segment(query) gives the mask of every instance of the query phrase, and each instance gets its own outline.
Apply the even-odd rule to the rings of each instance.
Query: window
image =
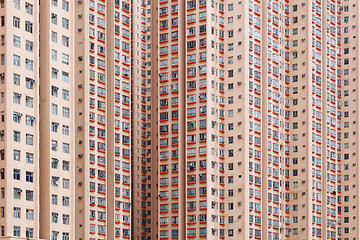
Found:
[[[26,153],[26,163],[28,163],[32,164],[33,162],[33,154],[31,153]]]
[[[14,54],[13,57],[13,65],[16,66],[20,66],[20,56]]]
[[[56,42],[55,43],[57,42],[57,33],[55,32],[51,32],[51,36],[52,42]]]
[[[19,48],[20,48],[20,37],[14,35],[13,38],[13,46]]]
[[[59,232],[55,231],[52,231],[51,238],[51,240],[58,240],[58,238]],[[57,223],[57,216],[56,218],[56,222],[54,222],[52,223]],[[52,220],[54,220],[53,217]]]
[[[20,151],[18,150],[13,150],[13,159],[16,161],[20,161]]]
[[[20,0],[13,0],[13,7],[17,9],[20,9]]]
[[[59,0],[51,0],[51,4],[56,7],[57,7],[58,1]]]
[[[26,50],[30,52],[33,52],[33,42],[26,40]]]
[[[63,143],[63,153],[69,153],[69,144],[67,143]]]
[[[57,14],[53,13],[51,15],[51,22],[56,25],[57,23]]]
[[[33,174],[34,176],[33,172],[26,171],[26,181],[29,182],[33,182]]]
[[[62,3],[62,9],[68,12],[69,10],[69,2],[65,0],[63,0]]]
[[[34,218],[34,210],[30,209],[26,209],[26,219],[29,220],[33,220]]]
[[[57,151],[58,149],[58,145],[57,141],[53,140],[51,141],[52,145],[52,149],[53,151]]]
[[[20,28],[20,18],[14,16],[13,19],[13,26],[17,28]]]
[[[69,65],[69,55],[63,53],[62,56],[62,63],[68,65]]]
[[[62,113],[63,117],[68,118],[70,117],[70,109],[67,107],[63,107],[62,109]]]
[[[62,131],[63,135],[69,136],[69,126],[63,125]]]
[[[63,169],[65,171],[69,171],[70,163],[71,162],[63,160],[62,170]]]
[[[33,201],[33,198],[34,192],[30,190],[26,190],[26,200],[29,201]]]
[[[62,27],[66,29],[69,29],[69,20],[65,18],[62,18]]]
[[[52,200],[51,201],[52,205],[57,205],[58,203],[58,196],[54,194],[52,194]]]
[[[16,131],[14,131],[13,134],[13,140],[16,142],[20,142],[20,132]]]
[[[57,223],[58,221],[58,213],[54,213],[53,211],[52,215],[51,220],[52,218],[52,223]]]
[[[26,88],[29,89],[33,89],[34,81],[33,79],[29,78],[26,77],[25,80],[26,84]],[[19,79],[20,81],[20,75],[18,75]],[[14,73],[14,79],[15,77],[16,73],[15,75]]]
[[[33,145],[33,135],[29,134],[26,134],[26,144],[29,145]]]
[[[18,237],[20,237],[21,229],[21,227],[19,226],[14,226],[13,229],[13,236]]]
[[[21,173],[20,175],[21,170],[19,169],[14,169],[13,172],[13,179],[16,180],[20,180],[20,177]]]
[[[25,61],[26,69],[32,71],[33,71],[33,60],[29,59],[26,59]]]
[[[27,2],[25,4],[25,12],[31,15],[33,14],[33,5]]]
[[[69,206],[69,202],[70,200],[69,201],[70,198],[66,196],[63,196],[62,199],[62,205],[65,206]]]
[[[20,123],[21,117],[22,114],[17,112],[13,112],[13,122]]]
[[[51,106],[51,110],[52,114],[57,115],[58,115],[58,106],[56,104],[52,104]]]
[[[65,179],[64,177],[63,182],[63,188],[65,189],[69,189],[70,185],[70,180],[69,179]]]
[[[68,101],[69,99],[69,91],[64,89],[62,91],[62,97],[63,99]]]
[[[68,214],[63,214],[63,224],[68,225],[69,225],[70,217]]]
[[[13,197],[16,199],[20,199],[21,198],[21,194],[22,190],[19,188],[14,188],[13,191],[13,195],[14,193]]]
[[[26,96],[26,105],[27,107],[31,107],[32,109],[33,105],[33,98],[28,96]]]
[[[32,33],[33,31],[33,23],[29,22],[31,21],[26,21],[25,24],[25,31],[28,31],[26,32]]]
[[[67,82],[68,84],[69,80],[69,73],[65,72],[62,72],[62,80],[63,82]]]

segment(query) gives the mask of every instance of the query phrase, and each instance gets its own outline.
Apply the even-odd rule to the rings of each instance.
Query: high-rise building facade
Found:
[[[359,221],[359,101],[359,3],[354,0],[226,0],[161,0],[157,1],[103,0],[0,0],[0,239],[98,240],[113,239],[150,240],[155,239],[316,239],[356,240],[360,238]]]

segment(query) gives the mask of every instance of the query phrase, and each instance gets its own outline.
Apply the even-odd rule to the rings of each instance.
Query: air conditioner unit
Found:
[[[82,144],[83,141],[81,140],[79,140],[79,144]]]
[[[302,183],[305,184],[307,182],[304,180],[302,180]]]
[[[242,45],[242,41],[240,41],[239,40],[238,45]]]
[[[237,135],[239,136],[237,137],[241,139],[242,137],[242,135]]]
[[[241,112],[242,110],[242,108],[238,108],[238,112]]]
[[[82,86],[84,85],[80,84],[79,83],[78,88],[82,88]]]
[[[82,186],[82,182],[79,182],[79,186]]]
[[[303,192],[302,191],[302,195],[305,195],[307,193]]]
[[[82,18],[82,14],[78,14],[78,18]]]
[[[0,73],[0,77],[4,77],[4,73]]]
[[[242,165],[242,162],[238,162],[238,165]]]
[[[306,18],[305,17],[304,13],[303,15],[301,15],[302,18]]]
[[[242,28],[238,28],[239,33],[241,30],[242,32]]]
[[[238,215],[238,219],[241,219],[242,217],[242,215]]]
[[[242,15],[238,14],[240,15],[238,15],[236,16],[240,19]]]
[[[302,207],[305,207],[306,205],[307,204],[302,204]]]
[[[242,188],[238,188],[238,192],[242,192]]]
[[[238,95],[238,98],[241,99],[242,97],[242,95]]]
[[[78,57],[79,61],[82,61],[83,60],[82,56],[80,56]]]
[[[78,3],[81,4],[82,2],[82,0],[78,0]]]
[[[305,50],[300,51],[303,53],[305,53]]]
[[[82,126],[78,126],[78,130],[82,130]]]
[[[82,196],[79,196],[78,199],[81,200],[82,198]]]
[[[306,75],[307,74],[302,74],[302,77],[305,77]]]
[[[241,120],[239,123],[238,121],[238,125],[242,125],[242,124]]]
[[[238,81],[237,83],[238,85],[242,85],[242,81]]]
[[[242,55],[238,55],[237,58],[240,59],[242,58]]]
[[[241,72],[242,70],[242,68],[238,68],[238,71]]]
[[[242,202],[238,202],[238,205],[241,206],[242,204]]]
[[[78,32],[82,32],[82,28],[78,28]]]
[[[82,98],[79,98],[78,101],[81,102],[82,102]]]
[[[239,230],[238,228],[238,232],[242,232],[242,231],[241,227]]]
[[[82,172],[82,168],[78,168],[80,169],[77,171]]]
[[[82,158],[82,154],[79,154],[78,157],[81,158]]]

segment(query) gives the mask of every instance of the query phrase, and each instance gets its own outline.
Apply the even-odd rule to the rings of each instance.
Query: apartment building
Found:
[[[357,83],[358,3],[353,1],[255,1],[158,1],[158,51],[159,145],[158,157],[159,183],[159,239],[220,239],[358,239],[358,223],[357,128]],[[143,229],[150,233],[153,229]]]
[[[0,0],[0,239],[70,239],[83,240],[130,239],[142,240],[159,239],[319,239],[359,240],[359,181],[358,171],[359,137],[358,88],[359,6],[356,0],[311,0],[227,0],[170,0],[149,1],[61,0],[38,1],[32,0]]]

